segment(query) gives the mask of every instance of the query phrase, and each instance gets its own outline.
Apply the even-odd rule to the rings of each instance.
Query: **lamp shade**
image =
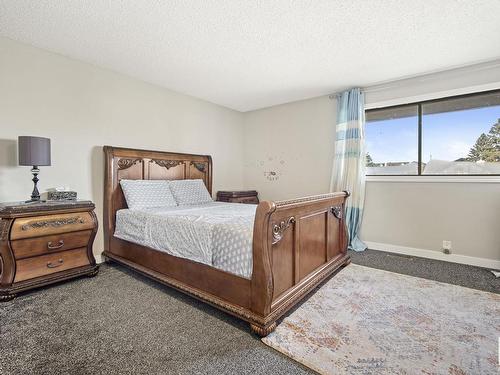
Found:
[[[50,139],[48,138],[29,136],[18,136],[18,147],[19,165],[24,166],[51,166],[51,156]]]

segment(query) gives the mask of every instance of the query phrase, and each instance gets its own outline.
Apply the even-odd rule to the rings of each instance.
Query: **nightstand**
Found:
[[[90,201],[54,201],[31,203],[12,203],[0,204],[0,301],[7,301],[15,297],[17,293],[42,286],[84,275],[95,276],[99,270],[92,252],[92,247],[98,225],[94,211],[95,205]]]
[[[258,195],[257,191],[253,190],[247,191],[217,191],[217,201],[226,202],[236,203],[257,204],[259,203]]]

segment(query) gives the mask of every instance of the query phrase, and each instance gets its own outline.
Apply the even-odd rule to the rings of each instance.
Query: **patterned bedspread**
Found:
[[[222,270],[247,278],[251,278],[252,268],[252,239],[256,205],[213,202],[202,205],[192,206],[182,206],[163,208],[153,208],[138,210],[125,209],[117,211],[115,237],[166,252],[169,254],[213,266]]]

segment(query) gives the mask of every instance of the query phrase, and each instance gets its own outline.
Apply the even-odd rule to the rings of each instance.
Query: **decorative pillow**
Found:
[[[188,180],[170,180],[169,182],[172,193],[178,205],[192,205],[208,203],[213,201],[203,181],[200,179],[191,180],[187,179]]]
[[[177,204],[170,189],[168,181],[164,180],[130,180],[122,179],[120,182],[129,209],[140,209],[156,207],[168,207],[177,206]]]

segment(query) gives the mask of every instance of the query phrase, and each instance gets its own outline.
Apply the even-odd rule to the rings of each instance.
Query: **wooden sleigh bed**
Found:
[[[127,207],[119,182],[122,179],[202,179],[212,195],[212,161],[210,156],[120,148],[105,146],[104,226],[105,250],[103,254],[107,261],[114,261],[133,269],[159,282],[170,286],[227,312],[250,323],[252,330],[260,336],[265,336],[275,329],[277,320],[336,270],[350,262],[347,252],[347,234],[344,219],[344,205],[349,192],[340,192],[276,202],[263,201],[258,205],[254,223],[252,252],[253,256],[253,268],[250,280],[219,269],[114,237],[116,211]]]

